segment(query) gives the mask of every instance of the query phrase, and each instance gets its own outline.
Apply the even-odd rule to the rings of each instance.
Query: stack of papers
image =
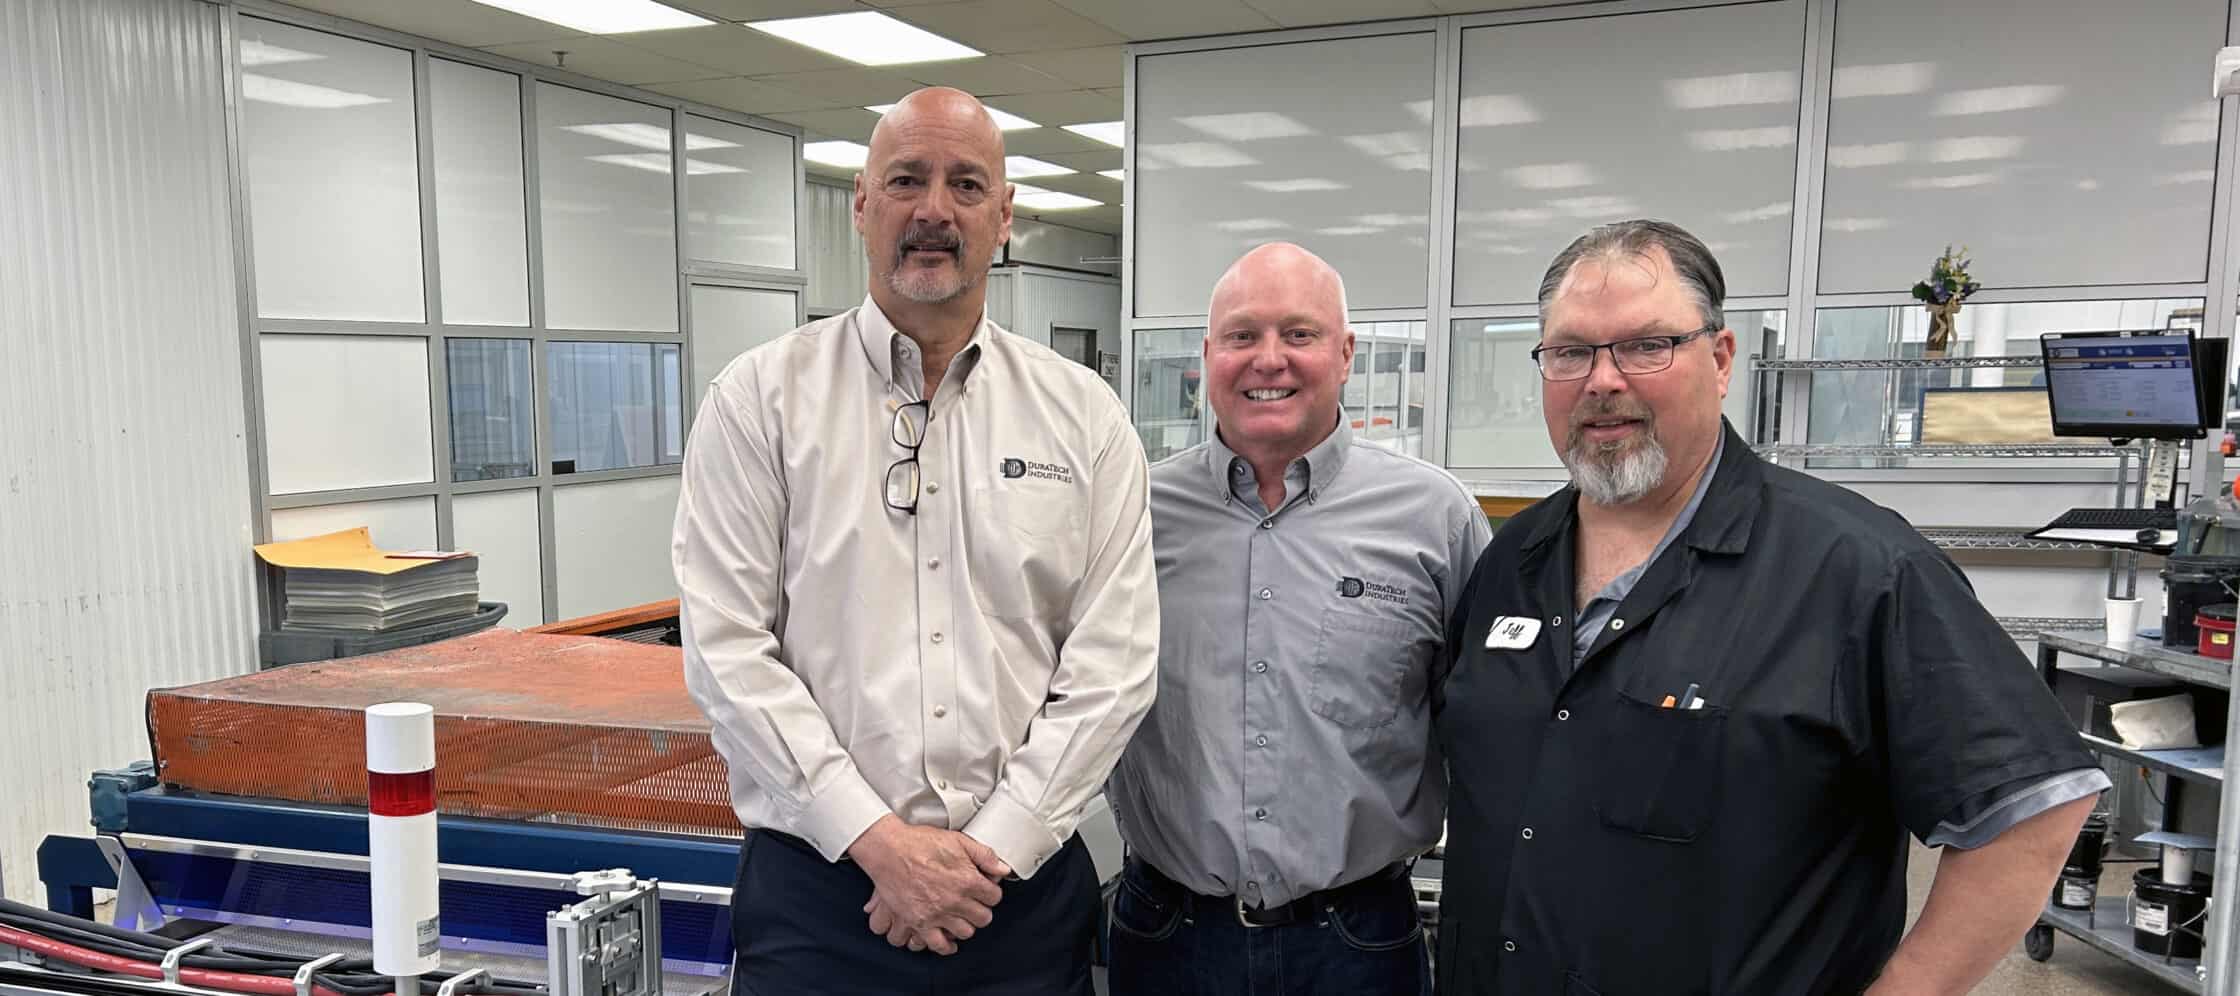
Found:
[[[304,539],[255,547],[259,557],[279,570],[282,587],[281,630],[338,630],[373,633],[470,616],[477,610],[479,599],[478,559],[467,553],[428,551],[393,554],[375,548],[365,527]]]

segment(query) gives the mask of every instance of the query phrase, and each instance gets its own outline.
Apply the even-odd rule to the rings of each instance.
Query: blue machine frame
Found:
[[[734,884],[739,841],[598,828],[440,817],[437,852],[444,863],[566,875],[591,869],[625,867],[638,877],[728,890]],[[158,787],[126,794],[123,833],[201,842],[364,856],[368,850],[365,812],[265,800],[203,795]],[[350,898],[365,891],[363,873],[321,872],[314,881],[282,881],[260,889],[249,863],[221,857],[137,854],[131,856],[157,902],[277,919],[291,917],[360,926],[369,913]],[[497,941],[543,943],[543,912],[579,898],[565,892],[444,882],[445,932]],[[37,861],[50,910],[89,919],[93,916],[92,889],[117,887],[117,877],[94,838],[56,835],[41,843]],[[727,905],[663,901],[669,958],[728,965],[730,958]],[[533,934],[525,934],[518,912],[534,909]],[[320,917],[305,914],[305,903],[319,903]]]

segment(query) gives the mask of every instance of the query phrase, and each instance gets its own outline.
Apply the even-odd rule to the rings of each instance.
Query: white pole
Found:
[[[369,789],[369,845],[375,971],[397,977],[399,994],[418,994],[418,977],[439,968],[438,940],[440,929],[438,902],[437,837],[433,772],[435,764],[433,709],[421,703],[384,703],[366,709],[366,752]]]

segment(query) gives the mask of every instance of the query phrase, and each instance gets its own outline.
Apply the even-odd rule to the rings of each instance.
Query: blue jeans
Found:
[[[1111,996],[1425,996],[1433,991],[1429,954],[1411,883],[1405,875],[1343,888],[1340,897],[1291,924],[1250,928],[1239,921],[1231,899],[1195,896],[1131,857],[1124,868],[1111,915],[1109,983]]]

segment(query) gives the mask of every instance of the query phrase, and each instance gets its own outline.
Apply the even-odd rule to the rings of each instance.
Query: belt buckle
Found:
[[[1268,925],[1255,922],[1248,917],[1246,908],[1241,895],[1233,896],[1233,904],[1237,921],[1244,927],[1248,929],[1257,929]]]

